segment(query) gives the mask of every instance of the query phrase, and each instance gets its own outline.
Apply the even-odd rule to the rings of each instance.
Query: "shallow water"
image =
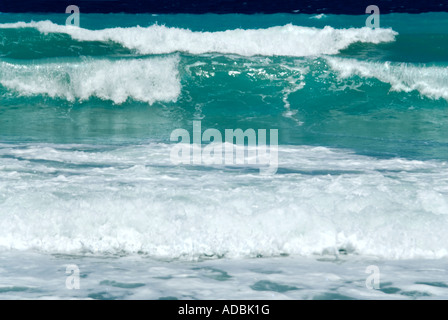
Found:
[[[109,256],[76,256],[23,252],[2,254],[0,261],[0,273],[2,280],[0,295],[2,299],[183,299],[334,299],[446,299],[448,294],[446,260],[411,260],[391,261],[372,258],[352,256],[292,257],[279,257],[248,259],[225,259],[198,261],[164,261],[138,256],[117,257]],[[75,263],[80,268],[80,288],[71,290],[66,287],[66,280],[70,275],[65,268]],[[378,289],[370,289],[366,287],[367,274],[366,267],[376,265],[380,271],[380,283]]]

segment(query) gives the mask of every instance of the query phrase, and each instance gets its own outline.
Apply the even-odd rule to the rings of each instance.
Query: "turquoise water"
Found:
[[[158,281],[154,293],[140,289],[149,285],[144,279],[139,282],[146,261],[148,268],[167,268],[169,276],[187,273],[210,289],[210,298],[243,297],[232,294],[233,278],[239,278],[245,298],[267,298],[259,292],[283,293],[273,298],[338,298],[345,297],[414,298],[446,296],[445,290],[422,284],[446,274],[443,263],[448,255],[447,218],[448,196],[448,13],[381,15],[381,28],[374,30],[365,27],[366,16],[281,14],[269,15],[179,15],[81,14],[81,28],[64,26],[66,15],[4,14],[0,14],[0,219],[0,249],[5,257],[1,263],[0,297],[18,297],[5,288],[39,288],[38,274],[68,261],[101,271],[101,259],[112,259],[114,265],[123,265],[135,285],[118,289],[137,290],[139,294],[109,294],[113,298],[206,298],[200,292],[177,291],[170,282]],[[278,169],[275,175],[263,176],[250,165],[174,165],[170,159],[172,131],[179,128],[192,132],[193,121],[201,121],[202,129],[278,129]],[[396,290],[367,290],[360,279],[366,276],[364,269],[373,262],[387,269],[389,287],[397,273],[405,273]],[[97,288],[126,282],[108,271],[108,277],[85,280],[92,289],[78,292],[76,297],[105,298]],[[74,292],[59,286],[61,274],[55,272],[55,284],[23,294],[28,297],[67,297]],[[19,254],[36,266],[33,285],[29,285],[14,265]],[[285,267],[287,276],[272,279],[251,271],[251,264],[272,263],[280,274]],[[306,280],[316,268],[337,282],[330,287]],[[209,283],[201,268],[204,264],[230,275]],[[337,263],[320,264],[319,259],[338,259],[343,252],[350,267],[340,269]],[[418,267],[434,263],[438,271],[423,276]],[[308,290],[288,290],[303,286]],[[295,273],[296,264],[304,265]]]

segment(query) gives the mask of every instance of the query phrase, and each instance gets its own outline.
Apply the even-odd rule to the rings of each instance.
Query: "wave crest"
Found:
[[[23,22],[0,24],[0,28],[35,28],[42,33],[64,33],[69,35],[76,41],[88,41],[113,42],[143,54],[164,54],[176,52],[187,52],[193,54],[215,53],[230,54],[236,54],[246,56],[262,55],[267,56],[311,56],[325,54],[336,54],[355,42],[372,43],[393,42],[397,33],[391,29],[371,29],[367,27],[360,28],[338,29],[327,26],[322,29],[311,27],[303,27],[290,24],[283,26],[276,26],[264,29],[251,29],[247,30],[239,29],[216,32],[195,32],[188,29],[184,29],[159,25],[153,25],[148,27],[112,28],[100,30],[90,30],[72,26],[58,25],[48,21],[41,21],[27,23]]]
[[[375,78],[382,82],[387,83],[391,85],[391,90],[396,91],[408,92],[417,91],[422,95],[434,99],[438,99],[442,98],[448,101],[448,67],[439,67],[419,66],[402,63],[400,64],[394,64],[387,62],[367,62],[350,59],[333,58],[326,58],[329,64],[332,69],[338,72],[341,78],[348,78],[354,76],[359,76],[365,78]]]
[[[178,74],[179,57],[168,57],[164,58],[113,61],[107,60],[93,60],[74,63],[16,64],[5,62],[0,63],[0,84],[9,89],[15,91],[22,96],[46,95],[52,98],[61,98],[70,101],[82,101],[94,97],[111,101],[117,104],[124,103],[127,99],[131,99],[152,104],[157,101],[162,101],[166,102],[175,101],[181,92],[181,86]]]

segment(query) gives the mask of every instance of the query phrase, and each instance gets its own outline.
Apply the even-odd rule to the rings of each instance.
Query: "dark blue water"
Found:
[[[248,14],[261,13],[308,13],[343,14],[360,15],[365,14],[365,8],[372,4],[378,5],[382,13],[401,12],[411,13],[448,11],[448,2],[439,0],[420,1],[398,0],[384,0],[373,3],[369,0],[330,1],[326,0],[279,0],[275,1],[259,0],[248,0],[244,1],[232,0],[216,0],[212,1],[196,0],[173,0],[169,1],[147,0],[130,0],[126,1],[108,0],[78,0],[74,1],[54,0],[31,0],[19,1],[3,0],[0,4],[0,12],[51,12],[58,13],[65,12],[65,8],[70,5],[78,5],[83,12],[98,13],[118,12],[135,13],[244,13]]]

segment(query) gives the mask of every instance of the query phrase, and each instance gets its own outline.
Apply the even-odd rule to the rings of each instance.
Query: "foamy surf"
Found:
[[[6,62],[0,62],[0,84],[9,90],[16,93],[20,96],[33,96],[40,95],[72,101],[84,101],[93,97],[119,104],[129,99],[144,102],[151,104],[157,101],[174,102],[179,95],[181,88],[178,72],[178,57],[173,57],[124,60],[87,60],[70,63],[66,62],[61,62],[18,64],[14,64]]]
[[[248,258],[257,256],[270,257],[289,255],[307,256],[346,253],[393,259],[448,257],[447,216],[448,169],[445,163],[397,159],[383,160],[320,147],[280,147],[278,175],[264,177],[244,166],[230,167],[201,166],[197,167],[168,165],[170,145],[151,144],[103,149],[99,146],[41,145],[4,146],[0,150],[1,183],[0,247],[4,250],[35,250],[41,252],[73,254],[143,254],[155,258],[193,260],[206,257]]]
[[[358,76],[364,78],[375,78],[382,82],[390,84],[392,91],[407,92],[417,91],[423,96],[434,99],[444,99],[448,101],[448,67],[442,67],[406,64],[405,63],[373,62],[360,61],[352,59],[345,59],[332,57],[326,59],[333,70],[337,71],[341,78],[349,78],[354,76]]]
[[[216,32],[194,32],[190,30],[160,25],[154,25],[147,27],[114,28],[99,30],[90,30],[72,26],[58,25],[50,21],[28,22],[30,23],[21,22],[5,24],[0,24],[0,28],[6,29],[27,28],[34,28],[45,34],[50,33],[62,33],[70,35],[76,41],[86,41],[115,42],[129,49],[135,50],[141,54],[164,54],[176,52],[187,52],[191,54],[217,53],[226,54],[236,54],[244,56],[262,55],[267,56],[292,56],[296,57],[311,56],[326,54],[336,54],[354,43],[360,42],[377,44],[394,41],[397,33],[391,29],[373,29],[365,27],[361,28],[336,29],[328,26],[322,29],[297,26],[291,24],[263,29],[239,29]]]

